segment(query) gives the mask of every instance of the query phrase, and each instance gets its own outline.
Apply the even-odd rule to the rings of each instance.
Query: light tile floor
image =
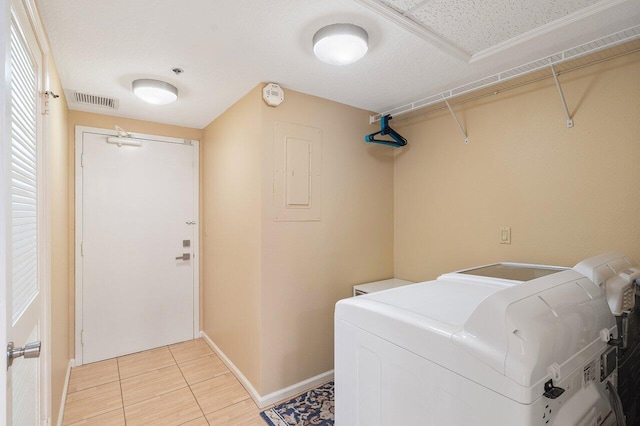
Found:
[[[201,338],[173,345],[73,368],[71,373],[63,421],[63,425],[98,425],[102,426],[121,425],[190,425],[266,426],[265,422],[260,418],[259,410],[244,388]]]

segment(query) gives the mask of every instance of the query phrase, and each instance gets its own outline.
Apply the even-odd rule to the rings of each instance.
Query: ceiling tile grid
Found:
[[[418,6],[425,3],[430,0],[381,0],[386,5],[403,14],[405,14],[409,11]]]

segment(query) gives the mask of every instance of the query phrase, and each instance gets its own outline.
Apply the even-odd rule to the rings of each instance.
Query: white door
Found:
[[[36,39],[27,14],[20,1],[11,1],[10,5],[9,30],[9,71],[7,117],[7,126],[2,135],[3,146],[2,153],[2,203],[3,235],[2,250],[6,260],[3,272],[6,285],[6,321],[3,325],[6,329],[6,343],[13,342],[16,349],[39,340],[46,329],[42,307],[45,285],[45,259],[43,199],[43,157],[41,115],[42,54]],[[45,381],[41,374],[44,370],[40,359],[27,359],[21,357],[11,360],[7,359],[6,424],[30,426],[40,424],[44,412],[41,386]],[[39,356],[39,349],[33,351],[28,355]]]
[[[84,364],[192,339],[197,328],[197,288],[195,256],[197,252],[197,142],[177,140],[140,140],[139,145],[110,143],[108,135],[95,130],[76,132],[81,139],[78,231],[80,250],[79,265],[80,301],[79,324],[80,352],[78,362]]]

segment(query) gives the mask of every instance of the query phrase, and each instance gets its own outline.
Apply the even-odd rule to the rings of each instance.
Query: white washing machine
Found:
[[[618,348],[606,342],[617,335],[616,322],[600,288],[583,275],[571,269],[545,266],[501,263],[443,275],[436,280],[343,300],[337,303],[335,313],[335,346],[336,426],[401,426],[423,425],[446,426],[547,425],[564,426],[609,425],[622,424],[621,407],[615,391]]]

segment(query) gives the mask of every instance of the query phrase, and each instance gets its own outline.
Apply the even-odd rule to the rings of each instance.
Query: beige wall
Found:
[[[68,111],[68,178],[69,198],[68,211],[69,249],[68,253],[69,265],[68,314],[69,318],[68,327],[68,353],[71,358],[75,358],[75,242],[75,126],[86,126],[114,130],[116,124],[129,132],[197,140],[202,140],[202,130],[159,123],[77,111]],[[202,217],[202,196],[200,202],[200,214]],[[200,264],[200,276],[202,282],[202,263]],[[201,295],[201,307],[200,311],[202,320],[202,292]],[[200,238],[202,242],[202,229]]]
[[[262,316],[262,395],[267,394],[333,369],[333,314],[335,302],[352,295],[352,285],[393,277],[393,151],[388,147],[364,143],[364,136],[376,129],[368,123],[369,112],[286,89],[284,102],[278,108],[271,108],[262,102],[260,93],[254,93],[254,101],[260,105],[262,116]],[[275,222],[271,212],[274,156],[274,126],[276,121],[316,128],[322,131],[322,153],[321,189],[322,195],[321,220],[317,222]]]
[[[456,108],[468,131],[470,141],[467,146],[452,117],[444,112],[420,119],[394,120],[393,124],[409,141],[410,147],[397,155],[395,166],[395,276],[412,280],[433,279],[440,273],[495,261],[518,261],[572,266],[581,259],[611,250],[619,250],[640,262],[640,174],[640,54],[636,53],[561,76],[560,80],[575,123],[575,128],[567,128],[561,102],[552,78],[547,80]],[[500,226],[512,227],[512,245],[498,244]]]
[[[51,400],[52,408],[51,418],[55,423],[58,417],[69,358],[68,346],[69,338],[68,330],[69,322],[68,314],[69,258],[69,229],[68,216],[69,212],[68,161],[68,127],[67,120],[68,110],[66,101],[54,61],[50,59],[48,65],[50,90],[61,96],[57,99],[49,98],[49,109],[47,134],[45,138],[48,160],[47,170],[50,199],[51,285],[50,309],[51,313]]]
[[[393,154],[387,148],[365,144],[362,138],[374,128],[368,125],[368,112],[289,90],[285,92],[286,101],[277,108],[269,108],[261,100],[261,84],[205,129],[203,158],[205,203],[205,331],[251,382],[262,396],[333,369],[333,309],[337,300],[350,296],[354,284],[391,277],[393,273]],[[317,128],[322,130],[322,219],[318,222],[273,222],[272,217],[274,125],[276,121]]]
[[[203,140],[203,154],[201,162],[203,170],[204,218],[204,331],[234,363],[258,390],[261,386],[261,372],[260,368],[261,350],[260,296],[261,292],[260,249],[261,187],[260,178],[261,162],[260,105],[256,102],[260,88],[256,88],[205,128]]]

